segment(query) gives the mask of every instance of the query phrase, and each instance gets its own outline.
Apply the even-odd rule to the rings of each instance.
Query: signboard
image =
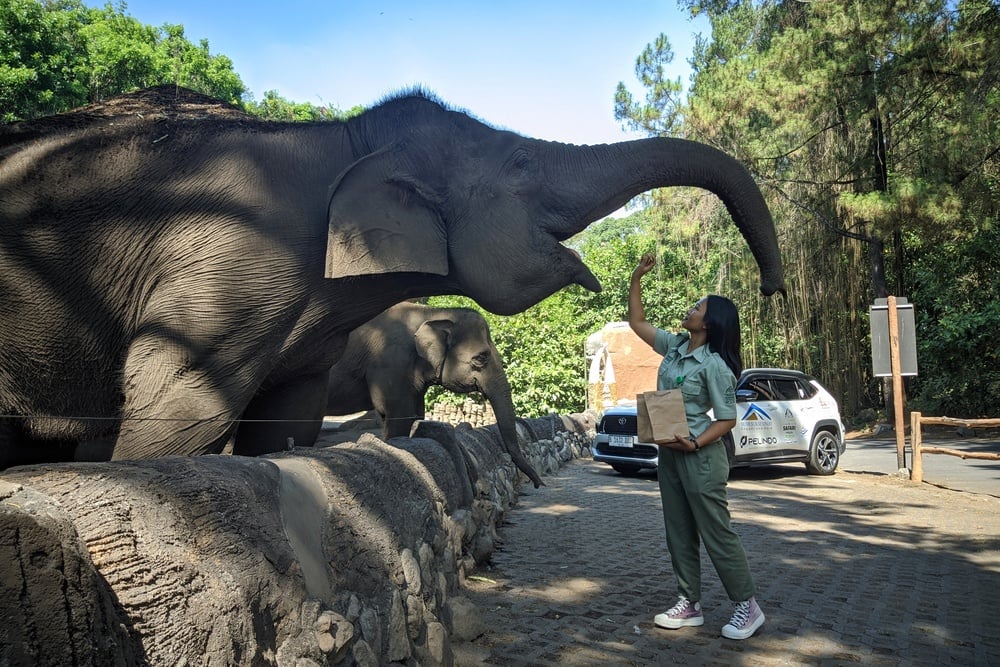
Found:
[[[892,377],[889,328],[888,299],[878,298],[870,309],[870,321],[874,377]],[[899,343],[900,376],[917,376],[917,363],[915,325],[913,304],[909,304],[905,298],[896,296],[896,303]]]

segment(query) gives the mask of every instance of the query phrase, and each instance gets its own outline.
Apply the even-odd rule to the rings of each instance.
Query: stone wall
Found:
[[[475,402],[467,398],[461,405],[440,402],[436,403],[426,416],[428,420],[444,422],[453,425],[457,425],[464,422],[470,424],[474,427],[481,427],[496,423],[496,419],[491,405],[487,403],[483,404]]]
[[[451,665],[453,643],[474,638],[483,628],[477,611],[462,594],[463,580],[477,565],[489,561],[506,513],[516,505],[519,485],[527,481],[504,452],[496,427],[451,426],[429,421],[420,423],[412,437],[382,441],[370,433],[330,447],[304,448],[260,458],[211,456],[127,462],[56,464],[15,468],[0,473],[0,645],[0,665],[296,665]],[[542,476],[550,475],[572,458],[589,455],[594,415],[517,420],[524,455]]]

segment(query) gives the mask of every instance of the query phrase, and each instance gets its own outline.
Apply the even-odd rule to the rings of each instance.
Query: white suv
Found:
[[[737,424],[725,440],[731,467],[738,467],[771,463],[803,462],[810,474],[825,475],[833,474],[845,449],[844,429],[836,400],[817,380],[799,371],[767,368],[744,370],[736,386]],[[598,424],[597,433],[591,449],[594,460],[606,462],[619,472],[632,474],[643,468],[655,468],[657,463],[657,445],[638,441],[635,408],[633,404],[612,407],[604,412]]]

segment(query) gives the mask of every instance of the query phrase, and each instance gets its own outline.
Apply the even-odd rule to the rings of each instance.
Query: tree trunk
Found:
[[[887,298],[889,294],[886,279],[884,257],[884,243],[881,238],[875,235],[868,236],[868,255],[872,279],[872,292],[875,298]]]

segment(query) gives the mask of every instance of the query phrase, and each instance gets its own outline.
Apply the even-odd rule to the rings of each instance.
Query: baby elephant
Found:
[[[412,302],[401,302],[351,332],[343,355],[329,373],[326,414],[341,415],[373,408],[382,416],[384,437],[409,436],[413,423],[425,417],[425,394],[430,385],[440,385],[456,393],[481,392],[491,404],[505,448],[518,468],[528,476],[536,488],[542,484],[540,477],[523,456],[518,443],[511,391],[500,356],[491,339],[488,324],[477,311],[466,308],[435,308]]]

